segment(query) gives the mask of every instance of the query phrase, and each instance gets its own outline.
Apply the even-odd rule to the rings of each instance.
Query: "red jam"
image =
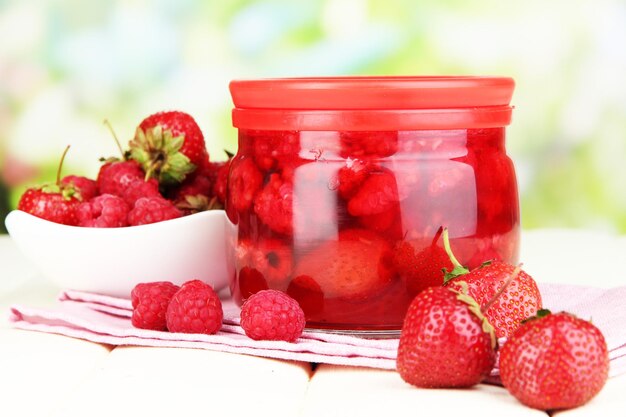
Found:
[[[232,274],[231,292],[240,303],[253,293],[269,288],[285,291],[299,302],[307,316],[307,327],[343,331],[381,332],[399,330],[411,299],[426,287],[444,283],[442,269],[453,267],[443,249],[442,227],[448,228],[452,247],[459,261],[471,269],[490,259],[517,262],[519,242],[519,208],[514,168],[504,149],[505,125],[509,124],[511,109],[508,104],[514,87],[511,79],[470,77],[388,78],[384,77],[237,81],[230,84],[236,107],[233,113],[234,123],[239,129],[239,149],[231,165],[226,210],[230,222],[235,270]]]

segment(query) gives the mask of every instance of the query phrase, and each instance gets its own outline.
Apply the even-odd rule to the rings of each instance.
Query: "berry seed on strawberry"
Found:
[[[305,326],[305,316],[297,301],[280,291],[274,290],[264,290],[254,294],[247,299],[243,305],[241,311],[241,325],[247,336],[255,340],[281,340],[289,342],[295,342],[301,335]]]
[[[166,321],[166,312],[171,299],[175,293],[179,290],[179,287],[170,282],[160,281],[161,282],[141,283],[136,285],[131,292],[131,301],[133,309],[131,320],[132,325],[137,328],[162,331],[167,330]]]
[[[128,214],[128,222],[130,226],[134,226],[154,223],[177,218],[182,216],[182,212],[178,209],[169,201],[160,196],[158,197],[143,197],[137,200],[134,206]]]
[[[128,226],[127,216],[130,209],[128,204],[121,197],[110,194],[103,194],[80,204],[77,208],[76,213],[78,221],[78,225],[84,227],[93,227],[102,228],[121,227]]]
[[[525,405],[541,410],[557,410],[578,407],[588,402],[602,389],[608,377],[609,361],[606,342],[600,330],[591,323],[564,312],[553,314],[543,309],[536,317],[527,321],[507,340],[500,352],[499,366],[502,383],[509,392]]]
[[[171,332],[214,334],[218,332],[222,327],[223,315],[222,304],[217,294],[211,286],[199,280],[194,280],[185,283],[181,287],[173,296],[167,309],[166,316],[167,329]]]
[[[488,376],[495,363],[496,355],[495,351],[496,343],[495,334],[487,319],[481,314],[479,305],[470,297],[444,287],[430,287],[417,295],[411,303],[405,318],[401,333],[397,357],[397,369],[402,379],[415,386],[425,388],[454,388],[469,387],[479,383]]]

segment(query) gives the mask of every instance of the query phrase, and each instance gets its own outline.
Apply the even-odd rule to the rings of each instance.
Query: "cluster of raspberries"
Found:
[[[220,299],[211,286],[199,280],[191,280],[180,286],[164,281],[138,284],[131,292],[131,299],[133,310],[131,322],[134,327],[151,330],[190,333],[216,334],[221,328],[223,321],[223,311]],[[286,294],[275,290],[266,290],[257,293],[246,300],[241,311],[241,326],[247,335],[254,340],[282,340],[294,343],[302,334],[305,324],[305,315],[297,302]]]
[[[105,228],[133,226],[159,222],[206,210],[223,208],[230,160],[223,162],[210,162],[203,135],[194,119],[188,114],[177,111],[154,113],[140,123],[126,150],[118,143],[123,157],[105,159],[95,180],[82,176],[70,175],[60,178],[61,165],[56,183],[28,189],[22,196],[18,204],[18,209],[57,223],[76,226]]]

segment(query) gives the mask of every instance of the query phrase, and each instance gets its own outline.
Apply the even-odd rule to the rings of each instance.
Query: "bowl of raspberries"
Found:
[[[55,182],[28,188],[21,196],[16,209],[8,215],[5,222],[10,235],[25,256],[31,260],[45,277],[62,287],[117,296],[127,296],[135,285],[141,282],[177,278],[181,284],[191,279],[200,279],[210,284],[218,291],[228,284],[225,236],[226,217],[223,208],[231,154],[227,153],[227,160],[217,162],[210,160],[201,130],[191,115],[178,111],[166,111],[147,116],[138,126],[134,135],[125,149],[114,135],[120,149],[120,156],[103,159],[96,178],[62,174],[62,165],[69,146],[61,158]]]

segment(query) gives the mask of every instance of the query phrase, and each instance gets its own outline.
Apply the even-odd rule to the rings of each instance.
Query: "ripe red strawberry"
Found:
[[[125,161],[113,160],[102,165],[99,171],[97,179],[97,183],[100,194],[113,194],[122,197],[127,187],[133,182],[144,179],[145,175],[138,163],[135,161]]]
[[[254,163],[252,159],[244,158],[239,159],[234,159],[231,163],[231,167],[230,178],[228,182],[228,205],[238,212],[243,212],[249,209],[257,193],[261,188],[263,181],[262,175]]]
[[[444,287],[430,287],[416,296],[410,305],[402,327],[397,356],[397,370],[405,381],[418,387],[427,388],[446,388],[469,387],[479,383],[488,376],[495,363],[495,353],[496,341],[494,332],[489,323],[480,312],[480,308],[472,298]]]
[[[77,192],[77,195],[80,195],[80,200],[84,202],[90,200],[98,195],[98,187],[96,181],[82,176],[68,175],[61,179],[61,183],[68,185],[73,185]]]
[[[534,279],[524,271],[520,271],[519,275],[502,293],[484,314],[494,327],[498,337],[509,337],[519,326],[522,321],[536,314],[542,307],[541,295]],[[469,273],[462,275],[447,282],[449,288],[465,292],[476,300],[481,306],[485,306],[503,286],[509,276],[513,273],[515,266],[498,261],[495,261],[489,264],[476,268]]]
[[[221,208],[222,206],[212,194],[213,182],[209,177],[195,173],[188,178],[178,187],[173,191],[169,198],[174,204],[178,208],[187,214],[190,214],[211,209]]]
[[[289,342],[295,342],[301,335],[305,326],[305,316],[297,301],[280,291],[274,290],[263,290],[249,297],[243,305],[241,311],[241,325],[247,336],[255,340],[281,340]]]
[[[178,209],[169,201],[161,197],[143,197],[138,199],[133,207],[128,214],[128,223],[130,226],[134,226],[154,223],[177,218],[182,216],[182,212]]]
[[[497,337],[509,337],[519,326],[522,321],[535,315],[542,307],[541,295],[534,279],[521,269],[518,276],[505,288],[484,313],[488,320],[494,326]],[[460,264],[451,251],[447,234],[447,230],[444,230],[444,244],[454,267],[453,271],[446,274],[445,281],[448,287],[465,293],[476,300],[483,309],[504,286],[517,267],[500,261],[488,262],[470,272]]]
[[[132,325],[137,328],[162,331],[167,330],[166,321],[166,312],[170,301],[173,296],[179,289],[179,287],[170,282],[160,281],[161,282],[141,283],[136,285],[131,292],[131,301],[133,309],[131,320]]]
[[[373,232],[359,229],[341,231],[337,239],[328,241],[303,256],[296,265],[293,276],[309,276],[318,284],[326,298],[362,299],[378,293],[392,281],[394,275],[390,260],[390,248],[388,243]]]
[[[104,228],[128,226],[127,216],[130,209],[128,204],[120,197],[110,194],[103,194],[80,204],[77,208],[76,214],[79,226]]]
[[[444,275],[443,268],[452,269],[453,265],[445,251],[442,247],[437,245],[441,232],[441,228],[427,247],[418,250],[417,252],[411,241],[399,241],[396,245],[393,257],[393,265],[404,283],[408,292],[414,295],[426,289],[427,287],[443,285],[444,279]]]
[[[293,233],[293,187],[291,183],[282,179],[279,174],[271,174],[268,182],[264,188],[259,192],[254,201],[254,210],[262,222],[275,232],[290,235]]]
[[[69,149],[69,145],[65,150],[61,158],[57,172],[56,183],[28,189],[21,196],[17,206],[17,209],[49,221],[67,225],[77,225],[78,221],[76,217],[76,208],[81,203],[80,195],[73,184],[65,184],[61,182],[60,175],[64,159]]]
[[[199,280],[194,280],[185,283],[181,287],[173,296],[167,309],[166,316],[167,329],[171,332],[215,334],[222,328],[223,315],[222,304],[217,294],[211,286]]]
[[[342,157],[361,157],[365,156],[380,157],[387,157],[395,154],[398,148],[398,131],[345,131],[340,133],[341,153]]]
[[[377,171],[370,174],[348,203],[348,212],[353,216],[359,216],[377,214],[382,213],[393,208],[400,200],[397,185],[394,174],[389,171]]]
[[[283,286],[292,273],[293,267],[292,252],[290,247],[276,239],[264,239],[255,243],[244,241],[239,242],[236,252],[237,261],[238,265],[247,266],[257,271],[264,277],[267,284],[274,288]]]
[[[519,401],[530,407],[542,410],[557,410],[577,407],[586,403],[601,390],[608,378],[609,362],[606,342],[600,330],[591,323],[564,312],[552,314],[543,309],[538,316],[526,322],[509,338],[500,351],[499,367],[502,383]]]
[[[144,119],[137,129],[134,139],[130,141],[130,157],[140,163],[148,177],[156,178],[160,184],[176,184],[182,182],[188,174],[192,172],[199,166],[208,162],[208,154],[202,132],[193,118],[188,114],[178,111],[167,111],[153,114]]]

